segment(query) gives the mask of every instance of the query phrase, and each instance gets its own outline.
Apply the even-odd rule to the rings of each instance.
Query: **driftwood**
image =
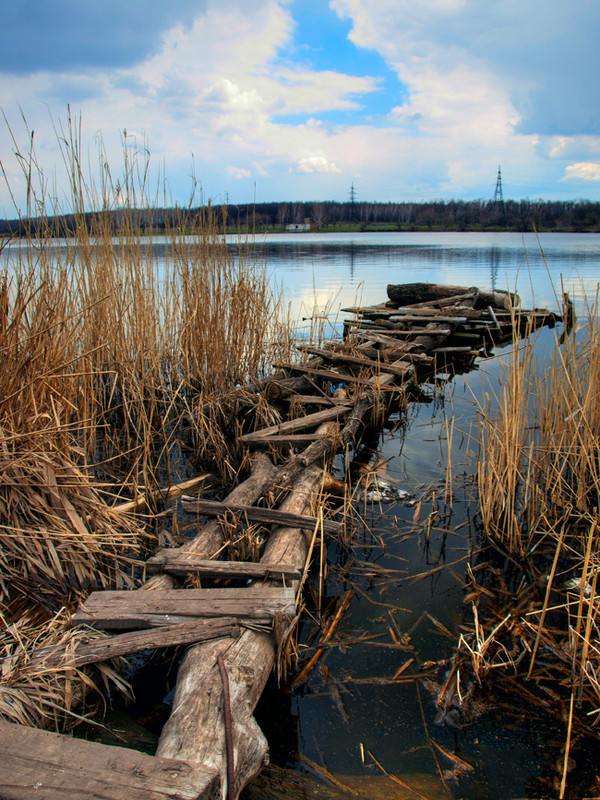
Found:
[[[338,534],[342,527],[341,523],[330,520],[320,520],[315,516],[293,514],[276,509],[262,508],[250,505],[237,503],[224,503],[197,498],[193,500],[185,501],[181,504],[186,511],[215,516],[231,512],[237,515],[243,516],[249,520],[271,524],[292,526],[313,529],[318,525],[325,531]]]
[[[474,296],[478,291],[476,287],[466,289],[463,287],[439,284],[421,283],[412,283],[410,284],[401,284],[397,285],[391,284],[387,286],[387,295],[390,300],[399,306],[404,306],[419,303],[427,303],[432,301],[443,300],[447,301],[451,298],[462,297],[466,294],[470,294]]]
[[[195,643],[225,636],[237,637],[241,634],[237,619],[224,617],[217,619],[197,619],[179,624],[109,636],[104,636],[77,644],[72,651],[62,646],[37,648],[32,655],[32,660],[42,662],[44,667],[68,666],[79,667],[133,653],[154,649]]]
[[[274,616],[292,613],[295,605],[295,595],[290,587],[273,588],[261,585],[251,592],[246,588],[167,590],[160,591],[126,590],[92,592],[73,616],[73,622],[106,629],[130,629],[145,628],[183,622],[191,617],[204,618],[233,617],[237,619],[270,625]]]
[[[0,797],[4,800],[119,800],[216,800],[220,797],[220,779],[217,771],[196,763],[153,757],[130,749],[106,745],[2,721],[0,725]]]
[[[388,372],[402,378],[406,373],[407,369],[411,369],[409,364],[402,364],[398,366],[381,361],[370,359],[364,356],[360,356],[337,353],[334,351],[315,347],[304,346],[297,348],[305,351],[321,354],[324,360],[357,366],[371,370]]]

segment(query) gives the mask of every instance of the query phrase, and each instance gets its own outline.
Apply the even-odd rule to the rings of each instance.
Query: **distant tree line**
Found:
[[[351,226],[366,230],[372,227],[390,230],[510,230],[514,231],[553,230],[584,232],[600,232],[600,203],[584,200],[568,201],[508,200],[503,203],[480,200],[441,200],[420,203],[340,202],[278,202],[217,206],[210,207],[217,228],[247,230],[282,230],[288,225],[310,222],[312,227],[318,230]],[[116,232],[130,229],[134,231],[157,231],[176,228],[183,230],[194,227],[194,219],[209,212],[209,207],[179,208],[121,209],[75,215],[16,220],[0,220],[0,235],[38,235],[44,230],[54,236],[70,236],[82,224],[94,231],[99,224],[106,225]]]

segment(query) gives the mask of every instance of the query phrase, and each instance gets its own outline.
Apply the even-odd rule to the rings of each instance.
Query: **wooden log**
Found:
[[[360,323],[359,328],[364,329],[370,333],[380,333],[397,336],[411,336],[415,337],[421,335],[425,332],[425,328],[408,328],[402,327],[402,323],[394,322],[387,320],[378,319],[377,321],[372,323],[365,321]],[[447,336],[452,332],[452,328],[448,327],[430,328],[431,323],[429,320],[427,333],[430,335]]]
[[[342,527],[340,523],[330,520],[320,520],[316,517],[309,515],[298,515],[276,509],[262,508],[250,505],[237,503],[223,503],[200,498],[182,502],[183,509],[189,512],[211,515],[221,515],[231,511],[237,515],[243,515],[249,520],[262,522],[268,524],[273,524],[300,527],[312,530],[318,525],[328,532],[338,533]]]
[[[351,406],[347,403],[343,403],[330,408],[301,417],[297,418],[247,434],[241,437],[242,442],[247,443],[259,438],[273,434],[286,434],[318,427],[323,422],[335,419],[342,415],[349,413]]]
[[[440,284],[422,283],[409,283],[405,284],[391,284],[387,286],[387,294],[389,299],[394,303],[400,306],[404,306],[409,304],[422,303],[460,296],[467,294],[475,295],[478,291],[477,287],[470,288]]]
[[[150,756],[130,749],[101,744],[7,722],[0,721],[0,797],[4,800],[94,800],[218,800],[220,796],[220,780],[217,770],[196,763]]]
[[[34,662],[43,662],[44,666],[79,667],[142,651],[195,643],[227,636],[236,637],[240,635],[239,621],[233,618],[197,619],[179,624],[109,636],[105,636],[77,644],[71,652],[62,646],[39,648],[33,651],[31,657]]]
[[[406,314],[397,314],[389,317],[388,322],[404,325],[408,324],[419,323],[428,324],[432,322],[449,324],[453,326],[457,326],[466,323],[468,318],[465,316],[452,316],[440,314],[434,317],[427,315]]]
[[[260,586],[260,592],[249,593],[247,589],[196,589],[152,591],[137,590],[92,592],[73,617],[74,624],[84,624],[103,629],[132,629],[147,628],[184,622],[190,618],[209,618],[228,617],[270,625],[274,616],[293,613],[295,597],[292,587],[270,587]]]
[[[223,686],[216,658],[221,655],[228,674],[231,710],[235,776],[234,797],[259,772],[265,762],[268,745],[252,714],[275,662],[275,644],[271,636],[247,629],[238,640],[217,640],[191,648],[184,658],[179,670],[172,713],[161,734],[157,754],[162,757],[175,757],[202,763],[217,770],[222,777],[222,783],[226,784],[225,734],[222,712]],[[307,537],[297,528],[277,528],[271,534],[261,564],[287,563],[303,570],[308,551]],[[282,506],[282,510],[302,514],[310,512],[314,493],[318,491],[322,480],[322,471],[312,467],[306,470]],[[259,587],[248,587],[255,592]],[[224,788],[222,797],[227,797]]]
[[[163,549],[145,563],[148,571],[163,571],[179,575],[195,574],[200,577],[265,580],[266,579],[284,581],[298,580],[300,575],[297,569],[288,564],[279,564],[271,566],[255,562],[222,561],[201,559],[196,557],[183,558],[181,553],[175,549]]]

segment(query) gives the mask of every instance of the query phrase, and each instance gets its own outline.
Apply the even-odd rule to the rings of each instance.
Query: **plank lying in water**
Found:
[[[201,618],[230,617],[259,624],[270,625],[275,615],[294,613],[295,597],[293,589],[289,587],[255,587],[250,591],[243,589],[215,589],[108,591],[93,592],[73,616],[73,624],[86,624],[103,629],[134,629],[155,627],[187,621],[190,617]]]
[[[1,721],[0,726],[0,797],[4,800],[76,800],[193,800],[216,800],[221,797],[219,776],[216,771],[196,763],[150,756],[130,749],[106,745]]]
[[[293,514],[275,509],[262,508],[245,504],[225,503],[201,499],[182,501],[182,506],[184,510],[212,516],[216,516],[231,512],[242,515],[251,521],[262,522],[268,524],[284,525],[290,527],[314,529],[317,524],[321,525],[321,521],[315,516]],[[342,527],[340,523],[329,520],[322,520],[322,528],[329,532],[336,533],[341,531]]]
[[[195,574],[201,577],[214,577],[251,579],[288,580],[298,580],[301,576],[300,571],[292,566],[284,564],[268,565],[255,562],[223,561],[209,560],[198,558],[193,552],[186,555],[185,550],[175,549],[165,549],[160,551],[146,562],[146,566],[149,571],[163,571],[178,575]]]
[[[86,664],[95,663],[146,650],[196,643],[226,636],[236,638],[240,635],[240,628],[235,618],[221,618],[217,619],[198,619],[178,624],[104,637],[77,644],[73,651],[67,650],[62,646],[39,648],[32,653],[32,660],[42,663],[46,666],[68,666],[79,667]]]

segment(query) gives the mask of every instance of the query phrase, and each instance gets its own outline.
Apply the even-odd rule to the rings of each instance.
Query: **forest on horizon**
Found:
[[[476,200],[437,200],[424,202],[366,202],[352,201],[278,202],[216,205],[210,203],[189,208],[175,206],[168,208],[117,208],[86,212],[84,218],[90,226],[101,216],[108,217],[116,232],[128,229],[150,233],[176,228],[186,231],[196,216],[211,213],[215,226],[226,231],[263,232],[286,230],[286,226],[310,223],[311,229],[324,232],[337,230],[440,231],[471,231],[502,230],[524,232],[531,231],[600,232],[600,202],[584,200],[557,201],[507,200],[503,202]],[[0,236],[35,235],[45,229],[57,236],[69,236],[81,222],[81,215],[62,214],[55,216],[0,220]]]

